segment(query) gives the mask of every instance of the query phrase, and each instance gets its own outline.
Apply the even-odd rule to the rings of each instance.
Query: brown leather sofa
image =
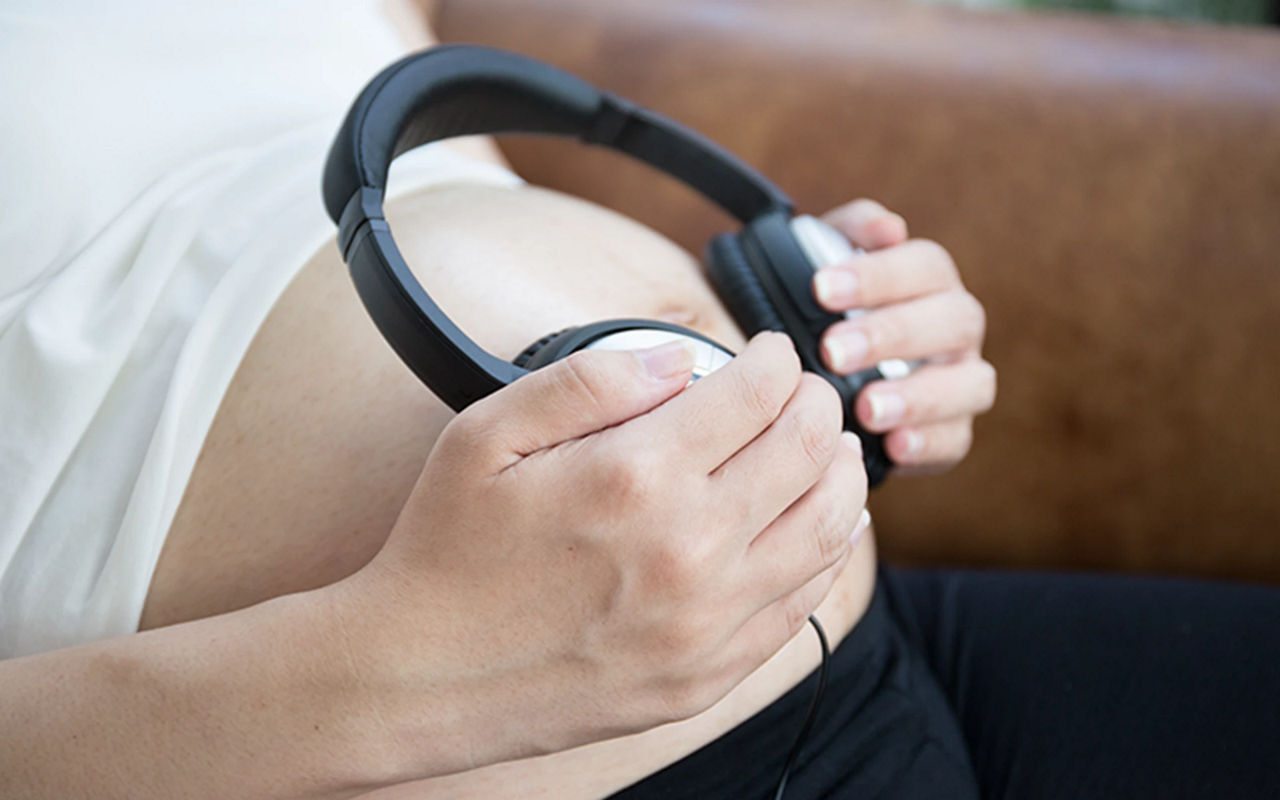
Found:
[[[914,234],[944,242],[989,312],[988,356],[1001,373],[998,406],[978,423],[974,452],[961,467],[942,477],[892,481],[871,499],[886,556],[897,561],[1152,571],[1280,581],[1280,32],[1077,16],[975,12],[859,0],[444,0],[432,10],[443,40],[484,42],[541,57],[685,122],[730,147],[780,183],[805,211],[819,211],[856,196],[873,196],[907,216]],[[681,186],[610,154],[560,142],[508,139],[502,145],[518,170],[532,181],[584,196],[637,217],[694,250],[729,221]]]

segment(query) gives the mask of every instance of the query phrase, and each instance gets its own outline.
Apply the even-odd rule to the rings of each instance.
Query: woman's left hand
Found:
[[[935,472],[955,466],[971,448],[973,417],[990,409],[996,394],[996,369],[980,355],[987,322],[982,304],[965,289],[953,259],[943,247],[929,240],[908,239],[905,219],[866,199],[854,201],[828,212],[823,218],[866,252],[815,273],[813,288],[819,304],[831,311],[867,310],[865,314],[831,325],[823,336],[822,356],[829,369],[841,374],[856,372],[888,359],[925,360],[909,376],[870,383],[855,400],[856,417],[867,430],[886,434],[885,444],[891,459],[908,473]]]

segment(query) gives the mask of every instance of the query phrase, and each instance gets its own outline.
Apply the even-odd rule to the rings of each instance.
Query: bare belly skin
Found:
[[[221,613],[283,594],[327,585],[361,568],[382,546],[436,437],[452,415],[399,361],[366,318],[334,245],[328,245],[300,272],[259,331],[219,409],[157,565],[142,618],[143,629]],[[654,232],[599,207],[545,190],[456,185],[425,191],[393,204],[387,211],[403,252],[420,279],[465,331],[492,351],[510,358],[536,338],[570,325],[617,317],[662,318],[697,329],[734,349],[744,341],[688,254]],[[807,629],[715,707],[691,720],[545,757],[503,764],[377,792],[379,798],[599,797],[652,773],[720,735],[778,697],[815,667],[819,659],[815,636]],[[835,646],[867,608],[874,580],[874,543],[867,536],[817,614]]]

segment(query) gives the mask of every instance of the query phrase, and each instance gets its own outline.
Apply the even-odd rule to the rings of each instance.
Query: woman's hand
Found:
[[[802,373],[790,339],[768,332],[757,337],[729,364],[686,388],[693,360],[687,345],[667,345],[641,354],[587,351],[537,371],[461,413],[442,433],[385,547],[365,569],[348,580],[346,598],[335,606],[347,619],[356,667],[375,696],[393,698],[382,707],[402,751],[406,778],[563,749],[693,716],[712,705],[794,636],[827,593],[867,525],[860,520],[867,489],[856,437],[840,433],[842,412],[835,390],[816,376]],[[452,719],[453,737],[427,736],[424,719]]]
[[[908,240],[905,220],[872,200],[857,200],[828,212],[823,218],[866,252],[847,262],[817,271],[813,287],[818,302],[829,311],[868,310],[864,315],[831,325],[823,339],[823,358],[829,368],[841,375],[859,371],[886,359],[925,360],[910,376],[871,383],[856,399],[856,417],[867,430],[886,434],[885,444],[891,458],[907,472],[924,473],[945,470],[962,460],[971,446],[973,417],[990,409],[996,395],[996,372],[981,355],[986,319],[982,305],[964,286],[954,262],[945,249],[930,240]]]

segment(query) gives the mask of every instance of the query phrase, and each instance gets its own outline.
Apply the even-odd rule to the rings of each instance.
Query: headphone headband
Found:
[[[434,302],[414,276],[396,246],[383,215],[382,203],[391,162],[400,153],[424,144],[456,136],[504,132],[567,135],[624,152],[683,181],[746,224],[771,212],[791,212],[792,202],[767,179],[712,141],[662,116],[596,88],[574,76],[536,60],[497,49],[470,45],[445,45],[408,56],[385,69],[366,86],[349,111],[328,155],[322,189],[327,212],[339,227],[339,244],[361,299],[386,340],[414,373],[457,411],[520,377],[527,371],[485,351],[463,333]]]
[[[760,174],[712,141],[670,120],[597,88],[570,74],[536,60],[505,51],[473,45],[444,45],[406,57],[388,67],[368,84],[352,106],[329,153],[323,186],[326,209],[334,222],[340,222],[347,205],[362,187],[383,194],[391,161],[396,156],[415,147],[450,137],[505,132],[565,135],[617,149],[684,181],[744,223],[773,208],[792,209],[791,200]]]

